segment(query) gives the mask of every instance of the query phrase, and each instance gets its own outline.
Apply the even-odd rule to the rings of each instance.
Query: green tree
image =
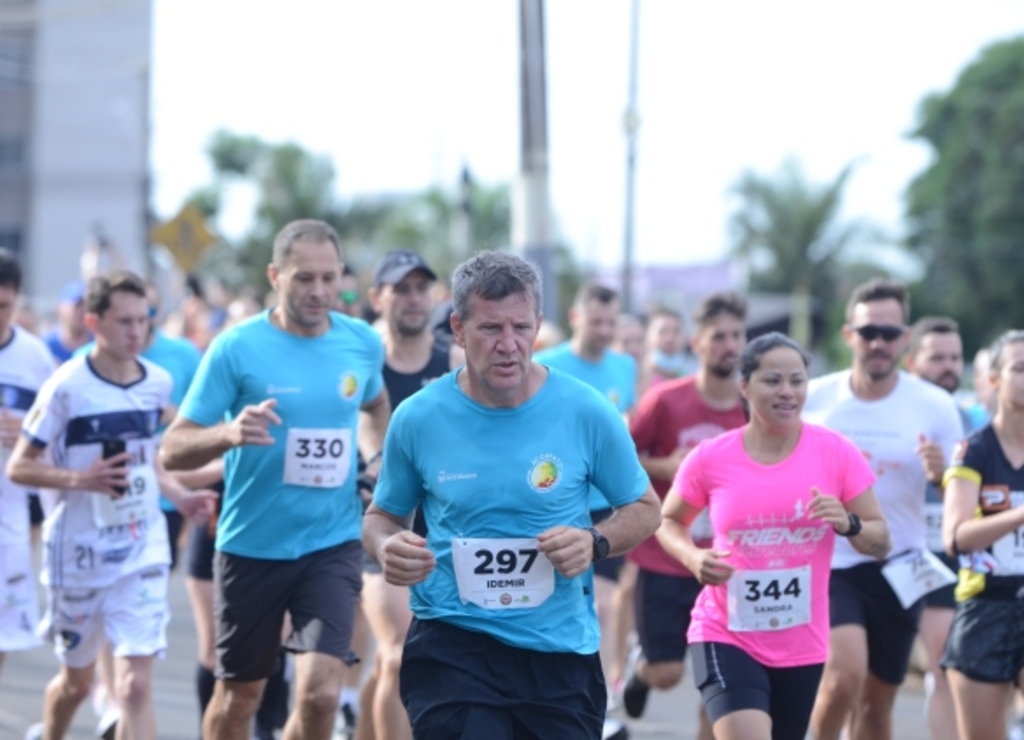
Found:
[[[906,198],[907,243],[929,266],[918,294],[921,312],[950,314],[960,323],[967,352],[971,352],[1004,328],[1024,326],[1024,301],[1020,298],[1024,275],[1024,65],[1024,37],[988,46],[959,76],[950,91],[925,97],[919,108],[913,136],[932,148],[932,162],[909,185]]]
[[[797,161],[790,159],[772,176],[749,171],[742,174],[733,190],[740,201],[731,218],[734,254],[746,260],[750,268],[750,289],[759,291],[789,293],[792,298],[790,335],[806,347],[810,341],[810,313],[813,299],[829,306],[834,299],[838,277],[839,258],[845,248],[868,234],[868,227],[861,221],[840,222],[839,217],[844,189],[853,170],[853,165],[846,166],[832,182],[820,184],[809,181]]]

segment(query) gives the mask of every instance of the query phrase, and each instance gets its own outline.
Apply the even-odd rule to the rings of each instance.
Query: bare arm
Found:
[[[396,585],[412,586],[426,579],[437,565],[433,555],[426,545],[426,540],[410,530],[412,516],[400,519],[371,504],[364,517],[362,534],[363,548],[381,565],[386,582]]]
[[[189,519],[197,523],[202,523],[208,520],[214,511],[216,496],[215,492],[202,490],[198,491],[191,491],[181,483],[176,475],[165,470],[158,455],[154,466],[161,493],[173,503],[180,513]]]
[[[943,516],[943,540],[946,551],[952,555],[986,549],[1004,536],[1024,525],[1024,507],[1016,507],[979,519],[974,517],[979,503],[981,483],[954,475],[949,480],[945,489]]]
[[[662,524],[657,533],[658,541],[666,551],[691,571],[701,584],[716,585],[726,582],[736,569],[724,560],[732,553],[726,551],[698,547],[693,540],[691,530],[692,523],[703,509],[686,502],[674,488],[668,492],[662,506]]]
[[[378,396],[365,404],[361,408],[361,417],[357,433],[357,443],[364,460],[368,461],[366,473],[375,478],[379,472],[381,455],[388,424],[390,420],[391,412],[390,399],[385,389]]]
[[[281,425],[281,419],[273,410],[276,404],[276,399],[268,399],[258,404],[246,406],[233,420],[205,427],[179,415],[165,432],[160,450],[161,461],[168,471],[194,470],[204,466],[234,447],[246,445],[271,446],[276,442],[268,431],[270,423]]]
[[[193,489],[208,488],[224,479],[224,465],[223,458],[218,458],[195,470],[183,471],[176,471],[173,475],[182,485]]]
[[[830,524],[841,535],[849,531],[850,525],[848,513],[853,513],[861,520],[862,528],[858,534],[849,538],[851,545],[860,553],[882,560],[887,556],[892,547],[889,530],[873,490],[869,488],[848,502],[845,506],[834,496],[823,494],[816,488],[812,488],[813,495],[808,512],[810,518],[818,519]]]
[[[612,556],[625,553],[654,533],[660,522],[659,513],[660,503],[651,485],[638,500],[616,509],[613,515],[595,527],[603,535],[608,539]],[[590,567],[593,557],[593,536],[589,531],[575,527],[559,526],[548,530],[537,536],[539,550],[544,553],[562,575],[570,578],[580,575]]]
[[[60,489],[102,493],[112,497],[119,497],[128,480],[127,462],[130,456],[126,452],[106,459],[98,458],[89,468],[82,470],[61,468],[45,463],[41,458],[45,449],[33,445],[26,437],[21,437],[15,445],[6,468],[8,478],[16,484],[28,487]]]

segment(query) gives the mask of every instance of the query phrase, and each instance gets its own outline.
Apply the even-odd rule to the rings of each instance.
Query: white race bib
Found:
[[[991,552],[998,562],[997,575],[1017,575],[1024,574],[1024,528],[1019,528],[1003,536],[992,545]]]
[[[927,549],[933,552],[944,552],[942,532],[943,510],[943,503],[939,502],[927,502],[925,506],[926,536]]]
[[[909,608],[921,598],[928,593],[949,584],[955,583],[957,579],[956,575],[932,553],[927,551],[912,551],[892,558],[882,568],[882,573],[894,591],[904,609]]]
[[[533,608],[541,605],[554,592],[554,567],[547,557],[539,551],[536,538],[514,538],[476,539],[460,538],[452,540],[452,557],[460,598],[463,603],[473,603],[488,609],[510,609]]]
[[[146,465],[129,468],[127,490],[123,495],[115,499],[101,493],[92,493],[91,497],[94,523],[99,528],[130,525],[138,522],[147,520],[158,512],[159,488],[154,467]]]
[[[285,467],[283,480],[286,484],[318,488],[335,488],[343,484],[348,476],[351,464],[351,443],[352,433],[350,429],[303,429],[293,428],[288,431],[285,455]]]
[[[809,623],[811,619],[811,569],[808,564],[797,568],[758,571],[748,570],[735,572],[727,583],[728,626],[731,631],[770,631],[786,629]]]

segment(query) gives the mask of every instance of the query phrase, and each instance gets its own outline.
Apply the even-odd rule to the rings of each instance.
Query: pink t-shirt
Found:
[[[789,457],[773,466],[756,463],[745,452],[741,428],[701,443],[682,463],[673,485],[686,502],[701,509],[708,507],[714,535],[714,548],[732,553],[725,560],[737,569],[726,584],[702,588],[693,610],[687,637],[689,642],[720,642],[735,645],[767,667],[785,667],[823,663],[827,656],[829,625],[828,579],[836,534],[830,525],[806,517],[812,486],[847,503],[872,486],[875,477],[863,455],[842,435],[804,422],[800,439]]]

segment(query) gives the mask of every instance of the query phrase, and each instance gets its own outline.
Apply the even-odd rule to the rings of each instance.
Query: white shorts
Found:
[[[71,668],[84,668],[95,662],[104,636],[109,640],[115,657],[162,655],[166,647],[166,628],[171,618],[167,600],[168,570],[167,565],[155,565],[125,576],[109,586],[101,588],[85,588],[63,587],[50,589],[48,607],[39,631],[54,643],[55,651],[61,662]]]
[[[25,543],[0,545],[0,653],[29,649],[42,644],[36,633],[39,620],[39,606],[32,563],[31,544]]]

